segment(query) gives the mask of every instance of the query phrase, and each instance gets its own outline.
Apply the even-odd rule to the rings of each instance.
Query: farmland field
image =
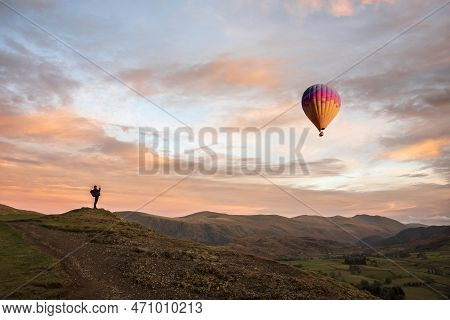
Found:
[[[405,299],[442,299],[449,296],[450,292],[450,252],[429,252],[425,253],[411,253],[401,257],[391,258],[376,256],[367,257],[366,264],[356,265],[352,266],[352,270],[350,270],[350,265],[344,263],[344,258],[339,256],[331,257],[313,256],[298,260],[284,261],[283,262],[297,267],[313,271],[356,286],[360,286],[362,281],[366,281],[370,284],[377,282],[383,287],[399,287],[403,290]]]

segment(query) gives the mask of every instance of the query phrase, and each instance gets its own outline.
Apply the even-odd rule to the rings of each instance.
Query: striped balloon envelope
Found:
[[[341,102],[340,97],[336,90],[330,86],[325,84],[317,84],[310,87],[303,93],[302,100],[302,108],[306,115],[317,128],[320,132],[319,136],[323,136],[323,131],[335,117],[340,110]]]

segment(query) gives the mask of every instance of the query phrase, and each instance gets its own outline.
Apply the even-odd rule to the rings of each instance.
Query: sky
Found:
[[[415,0],[330,0],[136,1],[131,4],[120,1],[82,1],[18,0],[10,3],[17,13],[0,3],[0,204],[47,213],[61,213],[77,207],[93,205],[88,191],[95,184],[103,186],[100,206],[110,210],[134,210],[149,202],[140,211],[172,217],[203,211],[213,211],[234,214],[277,214],[290,217],[313,213],[301,200],[325,216],[367,214],[387,216],[407,223],[450,224],[450,132],[450,34],[449,5],[378,50],[382,46],[446,2]],[[172,132],[186,124],[196,132],[205,127],[259,128],[271,120],[270,126],[285,131],[295,127],[300,133],[310,128],[300,152],[308,168],[308,175],[301,171],[293,175],[269,177],[274,184],[257,175],[193,174],[188,177],[173,172],[153,175],[138,173],[138,127],[152,127],[161,132],[167,127]],[[307,86],[327,82],[344,73],[331,83],[341,96],[341,110],[322,139],[297,104]],[[222,160],[226,147],[222,135],[212,148]],[[170,164],[176,157],[172,145],[158,160]],[[233,153],[233,164],[239,166],[246,161],[256,161],[258,154],[246,158]],[[286,152],[286,145],[276,145],[268,157],[275,158]],[[182,140],[181,154],[198,143]],[[256,147],[240,145],[238,136],[236,149],[248,148],[250,155]],[[355,66],[357,62],[375,51],[373,55]]]

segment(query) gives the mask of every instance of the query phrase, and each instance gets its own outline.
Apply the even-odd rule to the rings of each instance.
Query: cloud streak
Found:
[[[365,6],[385,3],[388,4],[393,4],[396,0],[295,0],[296,4],[302,7],[304,7],[312,11],[326,10],[330,14],[336,17],[345,17],[352,16],[357,8],[361,6]]]
[[[442,155],[443,149],[450,145],[450,137],[443,137],[439,139],[432,139],[418,142],[414,144],[406,146],[386,152],[384,156],[391,159],[406,160],[406,161],[427,159],[431,159],[436,158]]]
[[[120,77],[131,84],[144,94],[155,94],[169,90],[173,92],[179,92],[186,96],[205,95],[223,95],[255,90],[275,90],[281,83],[281,78],[277,68],[284,62],[272,59],[254,58],[246,58],[234,57],[229,54],[222,54],[207,62],[190,65],[169,65],[159,69],[148,67],[127,69],[120,72]]]

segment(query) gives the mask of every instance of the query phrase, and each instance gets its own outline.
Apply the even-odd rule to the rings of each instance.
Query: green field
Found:
[[[299,260],[287,261],[282,261],[294,266],[314,271],[356,286],[360,285],[361,281],[365,280],[370,283],[377,281],[383,286],[388,287],[392,287],[397,286],[401,287],[405,294],[405,299],[443,299],[450,294],[450,252],[429,252],[421,254],[412,253],[407,256],[402,258],[368,257],[366,265],[358,265],[359,271],[352,273],[349,269],[349,265],[345,264],[343,257],[328,258],[316,256]]]

